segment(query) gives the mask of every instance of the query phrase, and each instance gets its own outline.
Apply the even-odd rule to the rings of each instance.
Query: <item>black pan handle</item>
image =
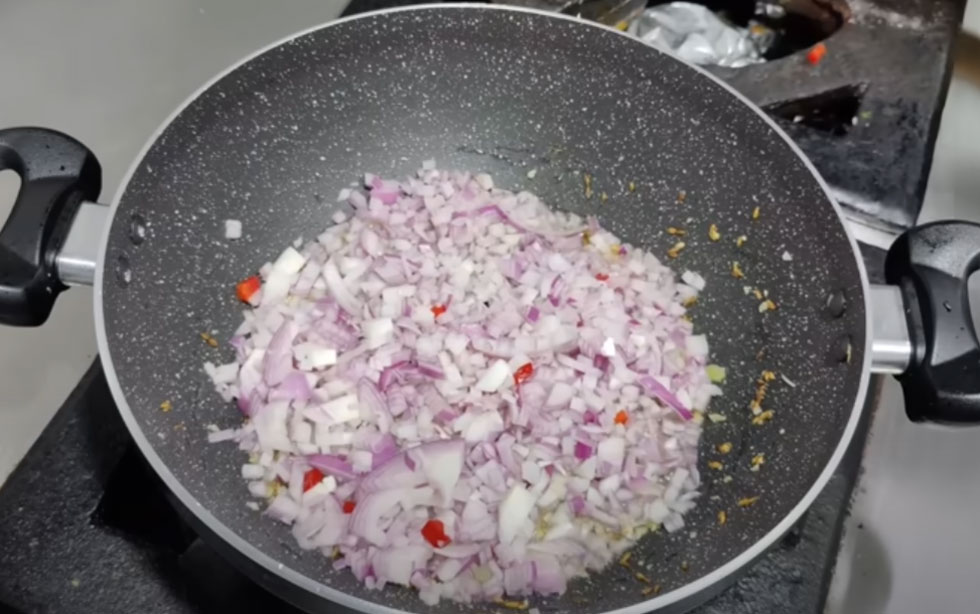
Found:
[[[39,128],[26,127],[0,130],[0,170],[13,170],[21,177],[21,186],[11,213],[0,231],[0,324],[34,326],[42,324],[48,317],[58,293],[67,288],[57,277],[55,259],[81,203],[96,200],[101,188],[101,168],[93,153],[75,139],[55,131]]]
[[[901,235],[890,248],[886,258],[885,273],[887,282],[901,286],[913,352],[907,371],[897,377],[903,386],[907,414],[912,420],[952,423],[980,423],[980,347],[971,316],[967,286],[969,276],[980,267],[980,225],[974,223],[942,221],[914,228]]]

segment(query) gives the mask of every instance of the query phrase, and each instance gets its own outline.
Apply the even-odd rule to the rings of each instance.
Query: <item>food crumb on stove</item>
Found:
[[[752,220],[757,220],[760,218],[761,212],[761,208],[757,205],[753,210],[751,216]]]
[[[807,62],[813,66],[819,64],[827,52],[827,47],[822,41],[811,48],[806,55]]]
[[[636,191],[636,187],[635,182],[631,181],[628,184],[628,190],[631,194],[632,193]]]
[[[751,286],[743,286],[743,294],[748,295],[752,293],[753,289]]]
[[[667,227],[667,233],[674,236],[683,236],[687,234],[686,231],[680,228],[672,227]]]
[[[708,235],[710,240],[716,242],[721,239],[721,235],[716,224],[712,224],[709,226]]]
[[[650,585],[651,581],[646,575],[641,572],[636,572],[634,573],[634,577],[639,581]]]
[[[677,197],[677,202],[680,203],[684,203],[686,200],[687,194],[685,190],[680,190]]]
[[[765,463],[765,458],[764,453],[759,453],[752,457],[750,462],[753,469],[756,470],[763,464]]]
[[[70,581],[71,586],[76,588],[80,586],[81,582],[78,578],[72,578]]]
[[[718,413],[709,413],[708,416],[709,420],[713,423],[718,423],[727,421],[727,417],[722,414]]]
[[[747,240],[747,236],[743,235],[738,236],[735,241],[736,247],[742,247]]]
[[[496,598],[493,602],[505,608],[515,610],[527,610],[529,606],[528,601],[511,600],[507,600],[500,598]]]
[[[782,254],[782,260],[786,261],[790,261],[794,260],[792,255],[789,251],[784,251]]]
[[[780,374],[780,376],[783,382],[787,384],[789,387],[794,388],[798,385],[797,384],[791,380],[784,374]]]
[[[654,586],[647,586],[649,587],[644,587],[641,592],[643,596],[648,596],[652,594],[654,594],[656,587]]]
[[[850,364],[852,356],[852,346],[850,342],[848,342],[846,346],[845,355],[845,363]]]
[[[534,179],[537,173],[538,172],[536,168],[532,168],[534,169],[529,170],[526,175],[528,179]]]
[[[767,311],[773,311],[777,309],[775,302],[770,299],[767,299],[761,302],[758,309],[761,314]]]
[[[761,373],[761,380],[764,382],[770,382],[775,381],[776,377],[775,373],[771,370],[763,370]]]
[[[166,400],[161,403],[159,407],[162,412],[166,413],[171,411],[172,409],[172,404],[170,400]]]
[[[210,334],[206,332],[201,332],[200,337],[210,346],[215,348],[219,346],[218,341]]]
[[[628,551],[624,554],[623,554],[619,561],[620,565],[628,569],[630,560],[632,555],[631,551]]]
[[[733,448],[733,444],[730,442],[725,442],[718,445],[716,449],[721,454],[727,454],[731,452]]]
[[[747,497],[739,499],[737,503],[739,507],[746,508],[751,506],[755,504],[759,500],[760,496],[755,496],[751,497]]]
[[[752,425],[762,425],[768,422],[773,418],[774,414],[773,410],[765,410],[760,413],[752,418]]]
[[[593,194],[592,181],[592,176],[588,173],[584,173],[583,177],[584,187],[584,194],[587,199],[591,199]]]
[[[744,278],[744,273],[741,268],[739,262],[733,260],[732,264],[731,271],[732,276],[737,279],[741,279]]]
[[[764,300],[764,296],[762,292],[762,291],[755,287],[752,291],[753,296],[758,300],[760,301]]]
[[[697,304],[697,296],[692,296],[682,301],[682,306],[687,307],[687,308],[692,307],[696,304]]]
[[[681,571],[686,573],[689,571],[690,567],[688,562],[686,561],[682,561],[680,565],[680,567]]]
[[[722,482],[727,484],[733,481],[733,477],[730,475],[726,475],[722,477]]]
[[[609,197],[608,196],[606,192],[601,192],[600,195],[600,201],[603,203],[607,202]]]
[[[725,525],[727,521],[727,513],[725,510],[720,510],[717,514],[718,525]]]
[[[667,255],[671,258],[678,258],[679,254],[686,246],[685,242],[679,240],[674,246],[667,251]]]
[[[721,462],[716,460],[711,460],[713,461],[708,461],[707,465],[710,469],[717,470],[723,470],[724,466]]]
[[[260,507],[258,503],[254,501],[249,501],[245,503],[245,506],[249,509],[253,511],[259,511]]]

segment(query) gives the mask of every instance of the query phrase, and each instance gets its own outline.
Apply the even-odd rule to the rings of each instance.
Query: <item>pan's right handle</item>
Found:
[[[898,378],[903,387],[907,414],[911,419],[950,423],[980,423],[980,346],[972,320],[967,288],[969,276],[980,268],[980,224],[947,221],[927,224],[907,231],[897,239],[888,252],[885,265],[886,280],[901,289],[911,345],[911,356],[907,368]]]
[[[11,213],[0,231],[0,324],[27,326],[40,325],[47,319],[58,293],[67,288],[59,276],[56,260],[83,202],[96,200],[101,188],[101,168],[93,153],[76,140],[59,132],[40,128],[27,127],[0,130],[0,170],[13,170],[20,176],[21,186]]]

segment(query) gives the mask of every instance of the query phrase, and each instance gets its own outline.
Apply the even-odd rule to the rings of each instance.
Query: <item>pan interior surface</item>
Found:
[[[311,240],[330,223],[338,191],[368,172],[403,178],[434,157],[440,167],[489,172],[500,187],[533,191],[552,207],[593,215],[628,243],[653,251],[679,274],[689,268],[707,278],[707,289],[691,312],[696,331],[708,334],[712,361],[729,369],[723,396],[714,400],[710,411],[726,415],[726,422],[705,422],[701,453],[702,497],[681,532],[646,536],[632,556],[633,566],[662,587],[660,602],[670,601],[670,593],[715,571],[770,533],[812,489],[845,434],[861,390],[866,334],[862,275],[839,216],[809,166],[765,119],[717,82],[668,56],[618,33],[541,13],[466,6],[444,6],[371,14],[313,30],[262,53],[228,73],[190,102],[149,146],[119,197],[104,253],[101,295],[106,372],[117,379],[117,401],[139,443],[189,494],[189,510],[219,524],[275,561],[271,571],[320,583],[325,597],[335,590],[362,601],[346,604],[432,612],[485,611],[485,607],[443,602],[429,609],[409,589],[368,590],[321,553],[300,551],[287,527],[245,507],[250,498],[238,471],[245,458],[234,444],[207,444],[207,426],[232,427],[242,422],[237,410],[219,399],[201,365],[233,360],[227,342],[243,316],[233,288],[298,237]],[[634,575],[615,565],[590,579],[573,581],[564,597],[531,600],[535,607],[580,612],[607,612],[649,602]],[[762,407],[775,411],[771,422],[754,426],[748,407],[763,369],[786,375],[771,383]],[[234,242],[223,238],[225,219],[242,220],[245,236]],[[686,246],[675,260],[665,254],[678,240],[666,228],[684,228]],[[778,308],[762,312],[753,290],[767,293]],[[843,310],[827,310],[830,295],[843,296]],[[752,456],[765,454],[762,470],[750,471]],[[731,441],[734,451],[721,457],[714,448]],[[584,174],[591,175],[593,197],[585,197]],[[203,332],[222,342],[217,349],[202,341]],[[133,235],[134,222],[145,226],[145,237]],[[738,500],[758,496],[753,506],[739,507]],[[745,278],[732,276],[732,262],[738,262]],[[724,470],[708,469],[709,460],[722,460]],[[708,237],[713,223],[722,235],[717,242]]]

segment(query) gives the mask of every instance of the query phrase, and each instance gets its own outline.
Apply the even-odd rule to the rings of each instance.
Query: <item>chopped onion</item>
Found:
[[[507,380],[510,374],[510,370],[507,362],[503,360],[498,359],[487,369],[483,376],[476,384],[476,388],[483,392],[494,392],[500,388]]]
[[[514,540],[522,525],[526,522],[535,503],[535,497],[521,485],[515,484],[500,503],[498,532],[501,544],[509,544]]]
[[[240,220],[232,219],[227,219],[224,223],[225,233],[224,231],[225,239],[236,240],[242,237],[242,224]]]
[[[241,428],[210,429],[208,441],[232,441],[251,455],[240,471],[251,496],[265,501],[267,515],[289,525],[300,549],[338,553],[334,567],[347,568],[370,589],[390,583],[414,587],[426,604],[564,593],[569,579],[603,569],[654,523],[674,532],[684,528],[684,515],[697,503],[699,421],[692,420],[692,407],[717,420],[706,408],[726,376],[723,368],[709,364],[709,343],[685,317],[687,303],[707,288],[703,276],[687,270],[678,278],[652,254],[624,245],[594,220],[551,211],[533,195],[500,189],[489,175],[442,171],[427,160],[417,175],[398,182],[366,173],[364,181],[339,191],[346,210],[332,214],[333,224],[310,243],[297,241],[259,269],[263,280],[231,342],[235,361],[204,366],[218,393],[250,418]]]
[[[687,270],[681,276],[682,281],[698,291],[702,291],[705,287],[706,283],[703,277],[697,273]]]

